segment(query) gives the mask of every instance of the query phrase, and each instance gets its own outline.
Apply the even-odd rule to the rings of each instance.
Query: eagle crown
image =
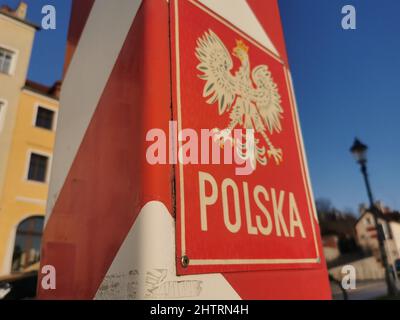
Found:
[[[233,50],[232,54],[236,57],[242,62],[248,59],[248,55],[249,47],[245,45],[245,43],[241,40],[237,40],[236,42],[236,46]]]

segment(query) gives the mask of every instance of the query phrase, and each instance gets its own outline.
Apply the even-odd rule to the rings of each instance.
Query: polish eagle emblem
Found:
[[[242,40],[237,40],[232,52],[233,56],[240,60],[241,66],[233,74],[233,60],[226,46],[212,30],[208,30],[197,41],[197,47],[195,53],[200,62],[196,68],[203,74],[197,76],[206,82],[204,86],[203,96],[208,104],[212,105],[217,103],[219,116],[229,112],[230,122],[227,128],[221,130],[217,128],[213,129],[214,140],[222,147],[227,140],[231,140],[240,156],[246,155],[246,144],[237,143],[232,140],[232,132],[235,128],[252,129],[254,133],[258,133],[266,143],[267,151],[264,144],[260,146],[260,139],[254,138],[254,155],[250,155],[254,167],[259,163],[266,166],[269,158],[273,159],[278,166],[283,160],[283,153],[281,149],[274,146],[269,136],[273,133],[282,131],[281,121],[283,117],[283,111],[277,85],[274,81],[267,65],[260,65],[251,70],[249,54],[249,49]]]

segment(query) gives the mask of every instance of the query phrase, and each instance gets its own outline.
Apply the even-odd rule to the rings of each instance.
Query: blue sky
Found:
[[[44,84],[49,85],[62,78],[63,67],[64,63],[65,49],[70,14],[71,0],[24,0],[28,5],[28,20],[40,25],[43,16],[41,12],[43,6],[50,4],[56,7],[57,17],[57,26],[56,30],[42,30],[37,33],[33,50],[31,62],[28,75],[29,79],[38,81]],[[0,5],[6,4],[15,9],[21,0],[0,0]]]
[[[399,163],[400,157],[400,82],[398,78],[400,74],[400,20],[398,16],[400,9],[400,0],[279,0],[291,69],[293,75],[306,149],[308,157],[311,177],[316,198],[322,197],[330,199],[334,205],[340,209],[351,208],[355,213],[359,204],[366,201],[366,193],[360,172],[348,150],[356,136],[370,146],[369,167],[373,191],[376,198],[395,208],[400,209],[399,191],[400,177]],[[47,84],[61,78],[68,21],[70,12],[71,0],[26,0],[29,5],[28,17],[32,22],[41,23],[41,7],[46,4],[54,4],[57,9],[57,31],[40,31],[37,36],[28,78]],[[355,5],[357,12],[357,30],[344,31],[341,27],[341,8],[347,4]],[[19,0],[0,0],[0,4],[16,5]]]
[[[339,208],[353,208],[356,212],[357,204],[366,201],[366,194],[360,172],[348,150],[356,135],[370,147],[368,164],[373,191],[376,198],[395,208],[400,209],[399,191],[400,187],[400,132],[399,128],[400,112],[400,39],[399,35],[400,27],[400,1],[396,0],[279,0],[290,64],[293,75],[303,132],[315,197],[327,197]],[[341,8],[347,4],[353,4],[357,11],[357,30],[344,31],[341,27]]]

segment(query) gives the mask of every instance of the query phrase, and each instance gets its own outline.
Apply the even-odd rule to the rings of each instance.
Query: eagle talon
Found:
[[[268,151],[268,155],[271,159],[273,157],[277,165],[278,165],[282,162],[283,158],[282,150],[281,149],[277,149],[273,148]]]

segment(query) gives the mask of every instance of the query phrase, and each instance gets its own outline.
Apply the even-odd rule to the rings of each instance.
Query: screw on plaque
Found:
[[[190,261],[189,257],[185,255],[186,256],[182,256],[181,259],[181,263],[183,268],[187,268],[189,265]]]

